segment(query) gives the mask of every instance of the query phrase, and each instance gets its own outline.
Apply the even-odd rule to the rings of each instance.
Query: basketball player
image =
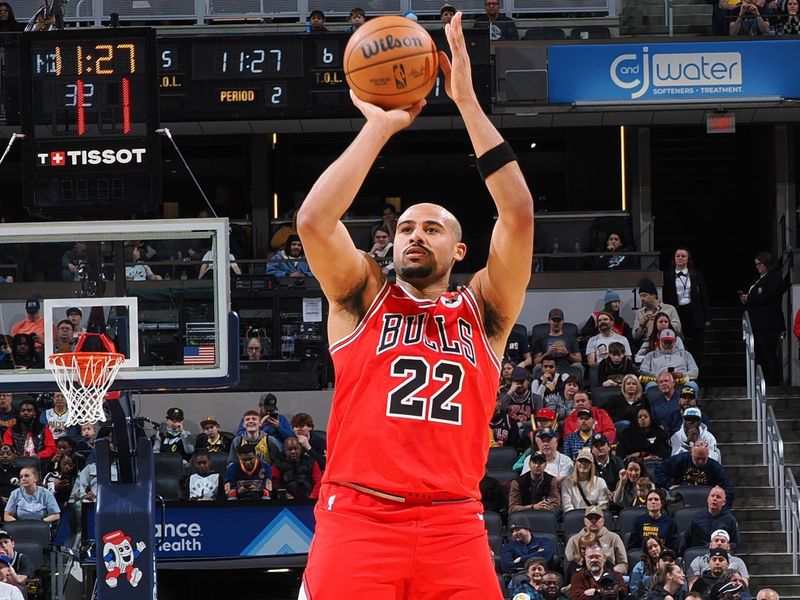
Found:
[[[440,56],[447,92],[461,112],[480,167],[499,214],[492,236],[487,267],[477,272],[466,287],[447,293],[451,268],[466,255],[459,223],[449,211],[435,204],[412,205],[398,220],[393,255],[398,283],[388,284],[376,260],[356,248],[340,218],[347,211],[381,149],[393,134],[409,126],[424,106],[423,101],[406,110],[383,110],[352,97],[367,122],[347,150],[321,175],[297,214],[297,226],[311,265],[330,304],[328,329],[336,375],[336,387],[328,430],[329,454],[316,514],[316,529],[299,598],[314,600],[365,598],[372,600],[414,599],[485,600],[502,598],[484,529],[479,488],[488,449],[488,424],[494,409],[501,357],[509,333],[521,309],[531,272],[533,233],[533,200],[512,151],[481,109],[474,93],[459,11],[446,31],[453,59]]]

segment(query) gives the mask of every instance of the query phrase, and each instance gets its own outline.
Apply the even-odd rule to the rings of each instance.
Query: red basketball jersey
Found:
[[[398,285],[387,282],[378,294],[361,323],[351,334],[330,347],[337,379],[328,429],[328,461],[322,482],[352,482],[388,492],[446,492],[462,497],[480,498],[478,485],[483,476],[488,449],[488,424],[495,406],[500,364],[490,345],[484,329],[475,297],[468,288],[442,295],[437,301],[413,298]]]

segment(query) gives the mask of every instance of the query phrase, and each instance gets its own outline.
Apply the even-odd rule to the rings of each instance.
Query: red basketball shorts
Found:
[[[322,487],[315,511],[316,527],[300,594],[300,600],[346,600],[360,598],[375,600],[500,600],[503,596],[495,573],[483,520],[483,506],[477,501],[416,506],[382,499],[341,485],[327,484]]]

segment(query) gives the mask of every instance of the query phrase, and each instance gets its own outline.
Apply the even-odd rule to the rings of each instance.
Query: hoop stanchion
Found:
[[[66,426],[81,425],[105,420],[102,403],[108,391],[125,359],[125,355],[116,352],[112,342],[103,334],[83,334],[73,352],[51,354],[48,359],[58,386],[65,397],[69,408],[69,415]],[[102,344],[106,351],[82,351],[86,339],[97,338]]]

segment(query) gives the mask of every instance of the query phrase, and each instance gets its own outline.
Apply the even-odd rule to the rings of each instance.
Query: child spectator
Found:
[[[12,447],[4,443],[0,448],[0,500],[4,507],[13,490],[17,488],[19,484],[19,477],[20,469],[15,463],[15,458]]]
[[[446,4],[441,7],[440,12],[440,20],[442,24],[442,27],[450,23],[452,19],[456,12],[455,7],[449,4]]]
[[[325,17],[324,12],[318,9],[310,11],[309,18],[309,33],[324,33],[329,31],[325,26]]]
[[[66,399],[60,391],[53,394],[53,407],[42,412],[40,416],[40,422],[45,425],[49,426],[55,440],[57,440],[63,436],[76,436],[78,433],[77,427],[70,427],[68,428],[66,424],[70,414]]]
[[[167,453],[180,454],[185,462],[189,461],[194,450],[194,446],[191,441],[191,436],[190,432],[184,429],[184,414],[181,408],[174,407],[169,409],[166,414],[166,423],[162,425],[155,441],[154,449],[154,453]]]
[[[198,434],[195,444],[196,450],[203,450],[209,453],[229,452],[233,438],[230,434],[220,431],[220,423],[212,416],[206,416],[200,423],[203,433]]]
[[[271,487],[272,469],[267,463],[257,458],[255,445],[245,439],[238,447],[238,460],[228,464],[225,476],[225,492],[228,500],[232,500],[244,498],[261,498],[269,501]]]
[[[351,32],[353,32],[359,27],[366,21],[366,17],[365,12],[363,9],[356,7],[351,10],[349,14],[349,22],[351,26]]]
[[[637,369],[632,359],[625,355],[625,348],[623,344],[619,342],[612,342],[609,346],[609,355],[600,361],[597,378],[598,383],[605,387],[620,385],[625,375],[637,373]]]
[[[0,335],[0,369],[13,369],[14,367],[12,346],[13,338],[10,336],[2,334],[4,335]]]
[[[213,471],[213,467],[208,450],[197,450],[194,455],[193,459],[196,473],[191,474],[188,485],[188,494],[189,500],[205,501],[210,500],[221,499],[221,489],[219,483],[220,474]]]
[[[301,412],[295,414],[291,420],[291,426],[297,439],[305,451],[311,455],[311,457],[319,463],[321,469],[324,470],[327,452],[327,446],[326,439],[319,434],[313,431],[314,425],[313,419],[310,414]]]
[[[81,438],[76,446],[75,453],[79,456],[83,458],[84,464],[89,464],[90,462],[94,462],[94,449],[97,432],[97,427],[95,423],[81,424],[80,432]]]

